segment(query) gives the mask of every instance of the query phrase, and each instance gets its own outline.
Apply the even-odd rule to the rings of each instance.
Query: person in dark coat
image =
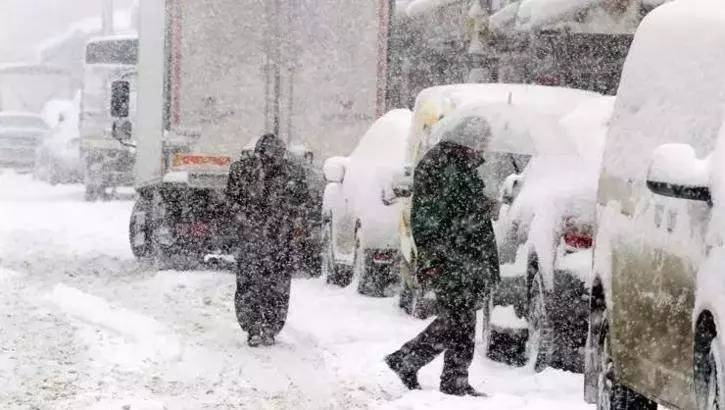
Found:
[[[248,345],[253,346],[274,344],[275,338],[284,326],[287,316],[291,285],[293,244],[301,229],[309,194],[303,169],[285,157],[286,150],[282,141],[272,134],[266,134],[258,140],[253,154],[242,158],[231,165],[227,189],[227,196],[233,216],[238,226],[240,244],[238,252],[237,287],[235,298],[235,306],[238,320],[243,330],[248,332]]]
[[[469,384],[468,370],[474,355],[476,314],[495,283],[499,281],[499,268],[497,250],[492,221],[492,201],[485,197],[484,184],[476,169],[484,163],[481,153],[467,146],[445,141],[438,144],[425,155],[415,169],[411,220],[413,233],[417,248],[419,265],[418,276],[420,281],[435,290],[439,315],[425,330],[394,353],[386,357],[386,362],[409,389],[419,389],[417,371],[445,351],[444,366],[439,389],[446,394],[482,396]]]

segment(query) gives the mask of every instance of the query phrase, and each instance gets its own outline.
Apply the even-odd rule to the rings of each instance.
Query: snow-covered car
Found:
[[[653,11],[640,25],[626,62],[605,146],[599,183],[589,326],[585,362],[585,399],[603,409],[655,409],[659,406],[682,409],[717,409],[725,406],[725,336],[725,245],[725,111],[725,82],[721,81],[725,64],[725,12],[721,2],[712,0],[676,0]]]
[[[51,129],[49,136],[43,140],[36,152],[36,156],[34,174],[36,178],[50,183],[54,185],[60,183],[80,183],[83,179],[83,163],[80,155],[78,122],[79,108],[79,96],[74,100],[56,100],[47,102],[42,113],[44,119]]]
[[[580,104],[594,98],[599,98],[599,94],[585,91],[554,87],[520,84],[459,84],[429,88],[419,94],[416,101],[405,160],[405,173],[397,179],[395,187],[390,191],[404,195],[396,195],[395,202],[400,204],[400,235],[402,290],[400,297],[400,307],[414,316],[424,317],[431,313],[431,305],[435,295],[421,287],[416,278],[416,251],[410,223],[411,191],[413,176],[413,169],[424,153],[435,144],[435,138],[431,138],[431,131],[439,122],[464,107],[479,104],[493,109],[489,114],[503,111],[490,105],[504,104],[521,109],[522,116],[528,113],[549,116],[560,116],[571,111]],[[502,179],[488,182],[493,198],[497,198],[499,188],[507,176],[517,171],[509,157],[504,157],[503,163],[510,167],[501,169],[501,173],[496,174]],[[507,150],[525,152],[527,147],[521,146]]]
[[[35,163],[35,154],[37,149],[47,136],[49,131],[48,126],[40,115],[27,112],[14,112],[6,111],[0,113],[0,166],[5,167],[12,167],[24,171],[32,171]]]
[[[362,295],[383,296],[391,286],[399,284],[398,262],[399,254],[398,217],[399,211],[395,205],[385,205],[383,201],[383,191],[391,182],[396,172],[402,169],[412,115],[409,110],[393,110],[376,121],[361,139],[358,145],[348,157],[334,157],[327,160],[324,166],[325,177],[328,183],[324,193],[323,206],[323,253],[322,270],[328,282],[343,286],[349,285],[354,277],[358,278],[358,290]]]
[[[581,351],[585,344],[588,325],[588,295],[586,288],[591,273],[592,255],[592,238],[595,215],[595,201],[602,151],[608,122],[611,115],[614,97],[603,97],[583,103],[559,122],[567,134],[559,136],[576,142],[576,150],[569,155],[534,155],[522,173],[509,176],[503,186],[500,198],[501,206],[496,227],[500,261],[502,265],[502,282],[494,302],[494,317],[498,309],[513,305],[517,316],[527,318],[526,358],[531,367],[539,371],[550,365],[571,370],[581,371],[583,360]],[[504,331],[494,319],[491,328],[494,333]]]

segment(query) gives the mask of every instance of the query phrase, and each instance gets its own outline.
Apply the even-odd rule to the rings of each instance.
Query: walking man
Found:
[[[253,347],[263,345],[272,345],[285,323],[288,310],[291,283],[293,247],[295,236],[299,236],[309,194],[303,169],[285,157],[286,150],[282,141],[272,134],[266,134],[261,137],[257,143],[253,154],[243,158],[232,164],[228,182],[227,195],[231,210],[239,228],[240,245],[237,257],[237,288],[235,296],[235,307],[238,321],[243,330],[248,333],[248,344]]]
[[[485,198],[483,181],[476,170],[483,162],[482,153],[462,143],[443,141],[428,152],[415,169],[411,220],[413,233],[418,251],[418,279],[436,291],[438,316],[424,331],[385,359],[388,365],[409,389],[420,389],[416,373],[440,354],[445,352],[444,365],[440,383],[441,392],[454,395],[486,396],[469,385],[468,370],[474,356],[476,312],[490,293],[492,285],[499,280],[498,256],[491,218],[490,201]]]

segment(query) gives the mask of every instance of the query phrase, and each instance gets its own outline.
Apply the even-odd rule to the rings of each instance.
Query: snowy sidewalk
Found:
[[[407,317],[398,310],[394,299],[375,299],[359,296],[353,290],[328,287],[323,280],[294,280],[289,321],[273,348],[249,349],[236,321],[233,306],[234,276],[226,272],[155,272],[134,262],[128,249],[126,227],[132,204],[129,200],[88,204],[82,201],[82,187],[52,187],[0,171],[0,300],[4,314],[0,324],[0,378],[11,381],[0,385],[0,408],[19,408],[170,409],[232,408],[267,409],[476,409],[583,409],[581,376],[553,370],[538,374],[488,361],[477,354],[471,370],[471,383],[492,395],[486,399],[448,397],[436,392],[442,363],[440,358],[421,372],[422,392],[408,392],[382,362],[382,357],[419,332],[427,323]]]

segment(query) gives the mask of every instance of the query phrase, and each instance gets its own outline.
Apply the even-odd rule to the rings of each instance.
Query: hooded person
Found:
[[[283,142],[272,134],[264,134],[256,144],[254,153],[234,162],[231,166],[226,195],[239,230],[238,235],[240,243],[238,248],[237,287],[235,298],[235,306],[239,324],[248,334],[249,346],[271,345],[285,324],[288,308],[291,283],[293,246],[302,224],[301,220],[306,213],[305,207],[309,200],[309,194],[303,169],[285,157],[286,150]]]
[[[419,389],[417,371],[445,351],[444,366],[439,389],[446,394],[483,396],[469,384],[468,369],[474,356],[476,312],[499,279],[498,256],[492,221],[492,202],[486,197],[484,183],[477,170],[483,163],[481,140],[486,138],[478,132],[469,136],[464,128],[448,134],[424,156],[415,168],[411,217],[412,230],[418,252],[418,279],[436,292],[438,316],[424,331],[384,360],[409,389]],[[487,127],[483,127],[483,132],[490,132]]]

